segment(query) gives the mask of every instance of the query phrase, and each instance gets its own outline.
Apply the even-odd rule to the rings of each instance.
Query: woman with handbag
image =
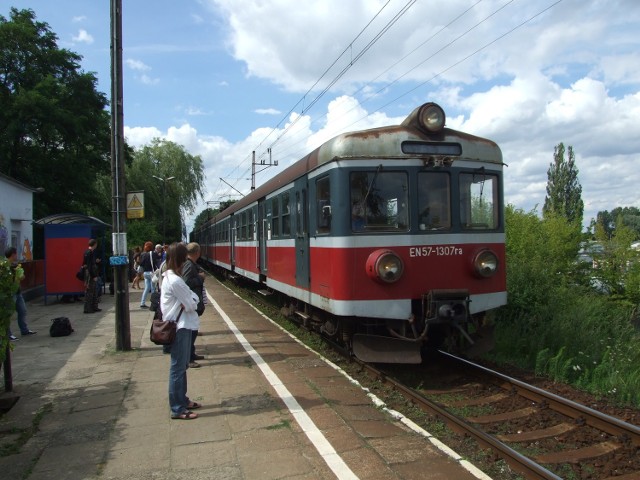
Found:
[[[160,306],[164,320],[177,321],[177,328],[175,338],[171,348],[171,358],[169,376],[169,400],[172,419],[179,419],[188,420],[197,418],[197,414],[191,411],[202,406],[196,402],[192,402],[187,396],[187,370],[190,358],[192,330],[199,330],[199,318],[196,311],[198,303],[198,296],[194,294],[181,277],[182,267],[187,259],[187,246],[183,243],[174,243],[169,246],[166,263],[167,268],[163,275],[161,293]]]

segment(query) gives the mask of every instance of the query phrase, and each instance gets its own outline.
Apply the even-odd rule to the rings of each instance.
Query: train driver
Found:
[[[354,200],[352,204],[351,219],[352,217],[352,227],[353,231],[362,231],[365,226],[365,209],[364,204],[362,200]]]

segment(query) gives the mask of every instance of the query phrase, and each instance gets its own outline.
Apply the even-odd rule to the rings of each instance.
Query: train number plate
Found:
[[[409,257],[445,256],[459,256],[463,255],[463,251],[462,247],[451,246],[447,245],[440,245],[436,246],[431,246],[409,247]]]

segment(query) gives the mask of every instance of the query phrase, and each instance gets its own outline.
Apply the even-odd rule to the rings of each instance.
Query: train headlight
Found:
[[[421,107],[418,116],[418,121],[423,129],[430,133],[437,133],[444,128],[446,118],[444,110],[438,105],[434,103],[427,103]]]
[[[497,255],[493,252],[489,250],[483,250],[477,254],[474,259],[474,268],[476,273],[480,276],[484,278],[488,278],[494,275],[497,271],[499,262]]]
[[[393,283],[399,280],[403,273],[404,267],[403,263],[400,257],[390,250],[382,249],[372,252],[369,256],[366,263],[366,272],[370,278],[387,283]]]

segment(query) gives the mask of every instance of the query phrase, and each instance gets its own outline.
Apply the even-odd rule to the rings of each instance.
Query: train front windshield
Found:
[[[351,224],[352,232],[407,232],[411,227],[411,209],[417,208],[417,229],[423,231],[434,231],[451,230],[454,226],[463,230],[490,230],[497,229],[499,225],[499,202],[498,175],[486,173],[482,170],[474,172],[436,171],[421,172],[417,173],[417,195],[415,202],[410,200],[409,174],[405,172],[374,171],[352,172],[350,178]],[[453,200],[452,193],[452,182],[456,182],[459,199]],[[458,211],[455,219],[452,212]]]
[[[350,177],[351,193],[351,208],[352,228],[353,232],[368,231],[407,231],[409,227],[408,193],[409,193],[407,172],[383,172],[378,170],[369,172],[353,172]]]

